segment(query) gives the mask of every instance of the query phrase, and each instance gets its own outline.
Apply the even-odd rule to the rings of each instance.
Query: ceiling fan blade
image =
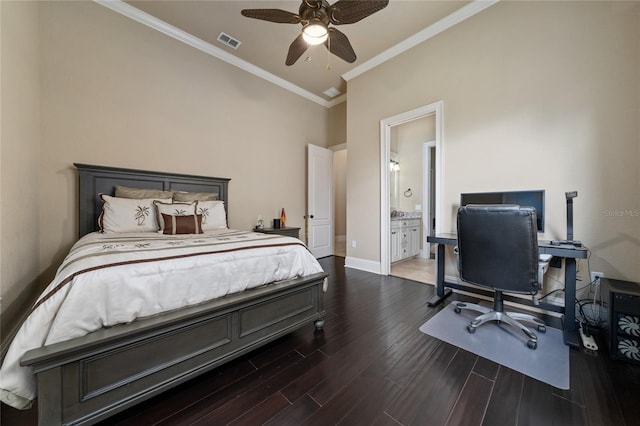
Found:
[[[329,28],[329,36],[327,40],[324,44],[330,52],[349,63],[354,63],[357,57],[346,35],[335,28]]]
[[[336,25],[347,24],[351,24],[357,22],[370,15],[388,6],[389,0],[340,0],[329,7],[328,14],[331,23]]]
[[[240,12],[243,16],[267,21],[279,23],[286,23],[295,24],[300,23],[300,18],[297,14],[287,11],[279,9],[245,9]]]
[[[289,48],[285,64],[289,66],[294,64],[304,53],[307,50],[308,46],[301,33],[292,43]]]

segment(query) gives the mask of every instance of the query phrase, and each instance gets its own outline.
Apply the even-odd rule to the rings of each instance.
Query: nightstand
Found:
[[[275,234],[297,238],[299,238],[299,232],[301,228],[297,227],[286,227],[284,228],[276,229],[272,228],[256,229],[254,227],[253,231],[268,234]]]

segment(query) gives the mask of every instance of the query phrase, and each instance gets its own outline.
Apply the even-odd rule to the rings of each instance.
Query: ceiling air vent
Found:
[[[241,43],[240,41],[234,38],[223,32],[221,32],[218,37],[217,40],[226,45],[234,49],[237,49]]]
[[[335,97],[341,93],[339,90],[334,87],[332,87],[323,92],[324,95],[331,98]]]

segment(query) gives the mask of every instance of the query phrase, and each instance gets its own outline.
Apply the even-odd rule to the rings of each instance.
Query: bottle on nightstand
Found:
[[[282,208],[280,218],[280,224],[281,228],[285,228],[286,227],[285,222],[286,224],[286,217],[285,210],[286,209]]]

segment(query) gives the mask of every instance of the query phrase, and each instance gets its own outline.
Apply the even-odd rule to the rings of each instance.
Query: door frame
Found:
[[[436,159],[435,163],[436,187],[435,192],[436,232],[440,232],[442,214],[441,210],[442,202],[442,152],[443,130],[443,117],[444,101],[439,101],[384,119],[380,121],[380,140],[381,160],[380,167],[381,183],[380,192],[381,196],[380,225],[380,234],[381,238],[380,245],[381,250],[380,255],[381,275],[389,275],[390,269],[390,208],[389,171],[391,136],[391,128],[411,121],[435,114],[435,151]]]
[[[422,228],[424,232],[422,234],[422,250],[421,257],[428,258],[430,257],[430,244],[427,244],[426,237],[431,231],[431,223],[433,219],[431,213],[432,197],[435,201],[435,197],[431,190],[432,179],[430,171],[431,171],[431,148],[436,149],[436,143],[434,139],[423,143],[423,191]],[[437,185],[438,179],[434,178],[433,180],[435,180]]]

